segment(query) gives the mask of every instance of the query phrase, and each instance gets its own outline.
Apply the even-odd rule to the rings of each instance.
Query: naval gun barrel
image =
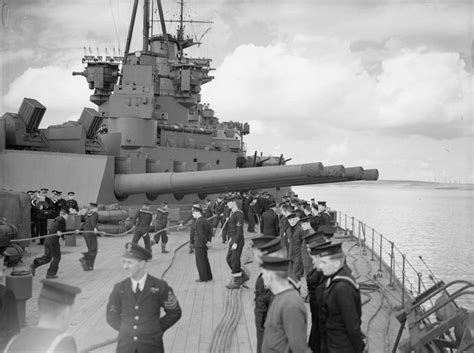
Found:
[[[213,194],[226,191],[235,191],[275,187],[303,185],[360,180],[378,180],[378,171],[366,171],[361,167],[344,168],[342,165],[326,166],[319,162],[306,164],[228,169],[188,172],[125,174],[115,175],[114,188],[116,196],[121,198],[136,194],[148,193],[157,195],[174,193],[175,194]]]

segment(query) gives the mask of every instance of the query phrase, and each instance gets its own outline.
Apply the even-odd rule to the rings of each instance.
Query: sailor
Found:
[[[313,267],[312,260],[307,250],[307,246],[308,244],[306,241],[306,237],[309,235],[316,233],[313,229],[310,224],[310,216],[306,216],[302,218],[301,217],[300,224],[304,232],[301,248],[302,260],[304,275],[305,279],[309,273],[312,269]]]
[[[26,192],[30,197],[30,238],[32,238],[32,242],[36,242],[34,238],[37,236],[36,226],[37,222],[36,220],[37,214],[36,201],[37,201],[36,197],[37,191],[30,190]]]
[[[219,225],[223,226],[225,222],[224,213],[225,203],[222,195],[218,195],[218,196],[215,202],[213,203],[212,208],[213,214],[216,215],[216,216],[213,223],[214,233]]]
[[[93,270],[98,250],[98,245],[97,236],[99,233],[97,228],[98,220],[98,212],[97,205],[94,201],[89,203],[89,208],[85,215],[85,219],[81,229],[87,231],[84,235],[84,237],[88,251],[83,253],[84,256],[81,258],[79,260],[84,271],[91,271]]]
[[[66,207],[68,210],[70,214],[75,214],[79,211],[79,207],[77,202],[75,199],[75,192],[71,191],[67,192],[68,198],[66,201]]]
[[[262,214],[260,228],[262,235],[268,235],[276,237],[279,235],[279,221],[277,213],[276,214],[277,207],[275,202],[271,202],[268,206],[267,210]]]
[[[54,215],[54,205],[51,199],[47,195],[49,189],[45,188],[41,188],[39,193],[37,195],[38,200],[36,201],[37,213],[37,226],[36,224],[37,235],[42,236],[47,235],[47,220]],[[44,238],[41,238],[39,244],[42,245],[44,244]]]
[[[302,259],[302,244],[305,233],[300,224],[299,223],[300,219],[300,215],[298,212],[294,212],[287,216],[290,227],[287,231],[287,235],[289,244],[289,249],[288,251],[290,259],[292,260],[291,271],[297,279],[298,281],[302,278],[304,273],[304,269]]]
[[[166,250],[166,245],[168,241],[168,237],[166,229],[168,224],[168,218],[169,214],[168,207],[168,202],[161,202],[161,208],[157,208],[157,211],[155,225],[155,231],[159,231],[154,235],[154,244],[158,244],[161,238],[161,252],[164,253],[170,252]]]
[[[191,210],[191,214],[186,220],[182,221],[180,221],[180,226],[186,225],[189,223],[190,230],[189,237],[189,254],[193,254],[194,252],[194,246],[195,226],[196,220],[192,215],[192,208]],[[198,200],[192,204],[192,207],[201,207]]]
[[[306,278],[311,315],[311,327],[309,340],[308,344],[314,353],[321,353],[326,351],[325,348],[321,348],[320,310],[320,305],[322,298],[322,292],[324,288],[324,282],[326,278],[319,269],[319,262],[320,258],[317,248],[322,245],[329,244],[330,241],[327,240],[321,232],[314,232],[307,235],[304,239],[312,259],[312,269],[308,274]]]
[[[326,347],[328,352],[348,352],[361,353],[364,349],[364,336],[361,330],[361,300],[359,286],[352,276],[347,266],[345,266],[345,255],[342,250],[342,242],[333,242],[326,245],[322,245],[316,248],[320,258],[319,267],[324,276],[327,277],[322,294],[321,307],[321,323],[324,327],[326,335],[322,344]]]
[[[143,353],[157,353],[164,352],[163,339],[163,334],[181,318],[182,312],[178,301],[171,287],[164,281],[147,274],[145,269],[147,261],[151,259],[151,252],[133,243],[127,243],[125,252],[123,256],[123,268],[128,273],[128,278],[116,284],[109,298],[106,311],[106,319],[108,324],[118,332],[118,344],[115,352],[122,353],[138,352]],[[161,316],[162,308],[166,314]]]
[[[288,251],[289,247],[289,244],[287,234],[287,232],[290,227],[290,225],[287,216],[292,213],[292,211],[291,207],[288,203],[284,202],[283,202],[281,203],[280,204],[281,214],[279,220],[279,235],[283,245]]]
[[[230,212],[229,218],[227,222],[229,239],[229,246],[226,258],[227,263],[231,269],[232,279],[231,283],[226,286],[229,289],[236,289],[240,287],[245,280],[248,280],[248,277],[242,269],[240,258],[245,243],[243,231],[244,219],[243,214],[238,205],[239,200],[237,194],[229,197],[226,200],[228,208]]]
[[[54,190],[53,191],[54,197],[55,213],[56,217],[58,216],[61,209],[62,208],[66,208],[66,201],[63,197],[62,199],[62,191]]]
[[[264,325],[268,310],[273,296],[270,290],[265,287],[261,272],[255,281],[255,306],[254,310],[257,339],[257,353],[260,353],[263,340],[264,329]],[[260,258],[264,255],[269,255],[284,258],[286,254],[286,249],[284,249],[280,240],[272,236],[259,236],[251,239],[252,241],[252,246],[256,263],[260,266],[262,262]]]
[[[193,206],[192,210],[192,214],[195,220],[194,243],[196,260],[196,264],[199,276],[196,282],[203,282],[212,281],[213,278],[207,252],[209,247],[211,246],[211,240],[213,235],[212,231],[212,227],[207,219],[203,215],[203,210],[201,207],[197,207]]]
[[[41,257],[35,258],[33,262],[30,266],[30,271],[34,277],[36,268],[47,263],[51,262],[46,275],[46,279],[54,279],[58,277],[57,274],[59,267],[59,263],[61,258],[61,254],[59,238],[66,229],[66,221],[68,214],[66,209],[62,208],[58,217],[55,218],[53,222],[51,222],[48,232],[51,236],[47,237],[44,243],[44,253]]]
[[[307,313],[303,300],[297,291],[292,287],[288,281],[288,276],[291,259],[268,256],[262,256],[262,276],[265,286],[271,290],[273,297],[265,322],[265,326],[262,347],[262,353],[273,352],[283,352],[306,353],[312,352],[306,344],[307,322]]]
[[[206,199],[205,202],[205,204],[203,208],[203,217],[204,217],[209,220],[213,215],[212,208],[211,200],[210,199]]]
[[[47,280],[41,280],[43,285],[38,299],[39,317],[38,326],[25,329],[11,339],[3,353],[10,353],[31,352],[33,349],[35,352],[68,353],[73,353],[77,352],[77,347],[74,338],[66,332],[69,324],[71,309],[76,295],[81,292],[80,288],[55,281]]]
[[[331,217],[328,210],[326,205],[326,201],[318,201],[318,213],[319,217],[318,222],[318,228],[325,225],[330,225],[331,223]]]
[[[6,268],[4,264],[4,259],[3,255],[0,255],[0,351],[4,348],[9,340],[20,331],[20,326],[15,294],[12,289],[8,288],[2,284],[4,280],[5,272]]]
[[[259,209],[258,200],[257,198],[253,196],[248,196],[250,197],[249,201],[248,216],[248,227],[247,231],[250,233],[255,233],[255,225],[257,221],[257,214],[259,213]]]
[[[138,211],[133,223],[135,226],[134,235],[131,242],[137,244],[141,237],[143,239],[145,246],[145,248],[152,253],[149,233],[149,229],[152,221],[153,215],[150,209],[150,205],[148,203],[144,203],[141,209]]]

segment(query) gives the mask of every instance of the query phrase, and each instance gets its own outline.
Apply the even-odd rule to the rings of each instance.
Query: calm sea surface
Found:
[[[423,272],[426,285],[430,286],[434,283],[428,279],[429,272],[419,258],[420,255],[438,279],[442,279],[447,282],[457,279],[474,280],[474,185],[451,185],[432,183],[401,181],[379,181],[377,182],[361,182],[294,187],[293,189],[299,198],[308,200],[313,197],[317,200],[325,200],[332,210],[341,211],[362,221],[394,242],[399,249],[404,253],[417,270]],[[474,296],[463,300],[470,307],[474,307]]]

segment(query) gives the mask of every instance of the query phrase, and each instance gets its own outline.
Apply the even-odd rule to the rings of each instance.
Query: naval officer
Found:
[[[163,337],[164,332],[177,322],[181,317],[181,309],[178,301],[171,287],[164,281],[147,274],[145,267],[147,261],[151,259],[152,253],[134,243],[127,243],[125,252],[123,256],[123,266],[129,277],[115,285],[107,303],[106,319],[108,324],[119,332],[116,353],[159,353],[164,352]],[[162,309],[166,315],[161,316]]]

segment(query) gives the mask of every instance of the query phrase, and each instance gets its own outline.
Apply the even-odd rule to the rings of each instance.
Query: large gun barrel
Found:
[[[147,193],[156,195],[161,194],[213,194],[226,191],[235,191],[275,187],[303,185],[360,180],[378,180],[378,170],[365,170],[361,167],[345,168],[341,165],[331,166],[324,166],[321,162],[314,163],[293,165],[214,170],[193,172],[167,173],[120,174],[115,176],[114,188],[116,196],[120,198],[135,194]]]

